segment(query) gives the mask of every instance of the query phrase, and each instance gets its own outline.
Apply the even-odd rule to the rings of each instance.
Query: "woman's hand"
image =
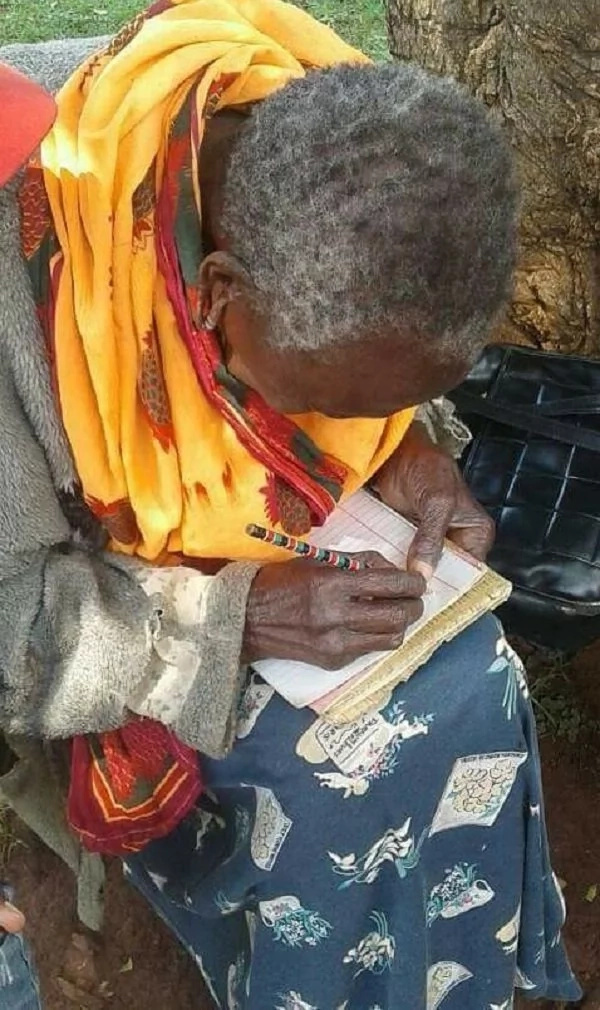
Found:
[[[414,422],[397,451],[381,469],[374,483],[384,502],[401,514],[417,523],[418,529],[410,549],[408,563],[409,570],[422,573],[428,581],[438,564],[446,537],[479,560],[485,559],[493,543],[495,527],[493,521],[472,496],[454,460],[430,440],[423,426]]]
[[[390,651],[401,645],[408,626],[419,618],[423,611],[422,596],[426,587],[422,575],[400,571],[376,553],[355,556],[369,565],[364,570],[350,572],[301,560],[263,566],[256,577],[248,599],[244,652],[246,663],[266,658],[298,660],[329,669],[336,669],[372,651]]]

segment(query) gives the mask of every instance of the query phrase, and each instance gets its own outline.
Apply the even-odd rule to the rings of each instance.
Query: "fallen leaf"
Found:
[[[593,883],[587,890],[585,896],[585,900],[589,903],[593,903],[598,896],[598,885]]]
[[[125,963],[121,967],[119,970],[119,973],[124,974],[133,971],[133,962],[130,956]]]

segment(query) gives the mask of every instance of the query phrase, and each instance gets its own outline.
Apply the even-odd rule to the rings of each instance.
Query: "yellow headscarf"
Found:
[[[302,461],[283,460],[292,443],[293,421],[275,418],[255,395],[247,392],[234,405],[216,346],[193,322],[198,297],[181,264],[182,250],[165,238],[164,223],[193,208],[197,241],[201,233],[197,157],[207,117],[223,108],[259,101],[312,67],[326,67],[342,62],[366,62],[366,58],[294,6],[274,0],[162,0],[124,30],[108,48],[80,67],[58,95],[58,120],[42,146],[41,162],[53,227],[39,215],[41,175],[32,170],[22,193],[24,249],[37,284],[38,299],[51,337],[61,411],[87,501],[110,529],[114,548],[160,561],[174,554],[203,558],[262,559],[281,556],[276,549],[245,536],[245,524],[266,521],[294,532],[325,517],[339,495],[359,488],[397,447],[413,417],[410,409],[388,420],[333,420],[314,414],[292,419],[304,438]]]

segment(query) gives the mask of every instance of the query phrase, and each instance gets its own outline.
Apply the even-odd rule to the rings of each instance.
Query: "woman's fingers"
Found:
[[[397,567],[377,551],[370,550],[368,551],[355,552],[348,555],[360,562],[363,567],[371,569],[372,568],[379,569],[381,568],[388,569]]]
[[[370,599],[417,599],[423,596],[426,590],[426,582],[422,575],[417,572],[409,572],[400,569],[388,563],[388,567],[370,568],[353,573],[344,573],[344,581],[339,586],[347,595],[353,599],[365,598]]]
[[[347,628],[341,629],[335,629],[317,636],[311,644],[311,657],[308,661],[325,669],[338,670],[360,658],[374,652],[388,652],[399,648],[404,640],[406,629],[406,624],[395,631],[384,634],[378,634],[363,632],[357,632]]]
[[[482,509],[479,514],[474,515],[469,521],[464,521],[449,530],[447,537],[460,548],[480,561],[485,561],[493,545],[495,537],[495,523]]]
[[[387,652],[402,646],[408,627],[422,616],[424,607],[422,599],[406,599],[399,601],[388,600],[354,601],[346,608],[344,620],[315,635],[311,643],[314,663],[328,669],[338,669],[371,652]]]
[[[2,902],[0,905],[0,930],[11,933],[17,933],[22,931],[25,925],[25,918],[22,913],[11,904]]]
[[[442,495],[436,495],[429,499],[424,509],[408,553],[407,566],[410,571],[420,573],[428,582],[438,565],[443,549],[445,538],[452,518],[454,502]]]
[[[400,570],[377,556],[369,555],[373,566],[353,572],[305,562],[264,566],[256,576],[248,598],[244,642],[244,661],[249,662],[266,658],[294,659],[335,670],[360,655],[372,651],[374,639],[378,649],[387,651],[400,646],[408,625],[420,617],[426,584],[421,575]]]
[[[422,616],[424,607],[423,599],[383,600],[356,600],[347,612],[347,626],[349,630],[366,635],[376,635],[387,636],[390,641],[395,640],[398,635],[403,635],[411,624],[415,623]],[[387,648],[394,647],[388,644]]]

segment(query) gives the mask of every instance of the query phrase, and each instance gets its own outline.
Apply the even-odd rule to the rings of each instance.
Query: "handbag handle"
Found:
[[[460,390],[452,391],[451,398],[457,407],[466,414],[471,413],[506,426],[526,430],[532,434],[596,452],[600,452],[600,433],[576,425],[553,420],[537,409],[528,409]],[[598,397],[582,397],[571,398],[580,402],[588,400],[600,401]],[[556,405],[554,412],[560,414],[559,401],[549,401]],[[570,401],[563,400],[562,404]],[[571,413],[575,412],[571,406]]]

